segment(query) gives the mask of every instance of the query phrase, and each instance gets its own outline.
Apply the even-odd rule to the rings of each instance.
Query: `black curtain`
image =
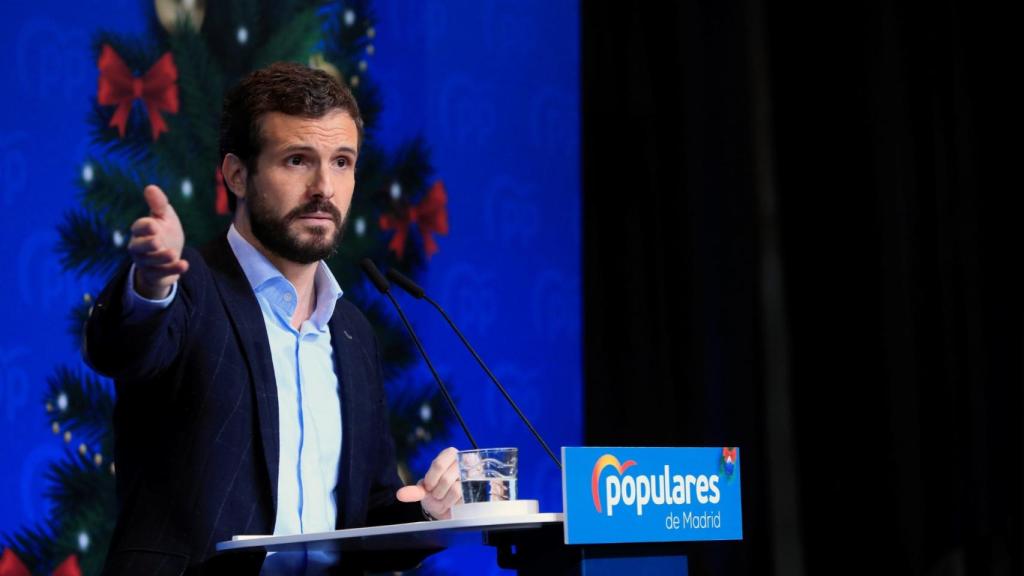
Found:
[[[1020,73],[1006,15],[969,2],[805,4],[698,0],[630,6],[583,2],[582,7],[585,397],[586,441],[592,445],[739,445],[743,470],[744,542],[693,546],[692,573],[779,574],[885,573],[918,574],[1018,574],[1022,573],[1023,350],[1019,227],[1021,185],[1011,170],[1017,145],[1008,118],[1021,100],[1007,96],[1008,81]]]

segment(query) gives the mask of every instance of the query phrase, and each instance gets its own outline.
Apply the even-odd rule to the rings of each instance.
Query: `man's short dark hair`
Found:
[[[320,118],[335,110],[343,110],[351,116],[357,126],[360,145],[363,139],[363,123],[356,100],[349,89],[327,72],[290,62],[279,62],[251,73],[227,94],[223,106],[220,129],[220,155],[221,163],[228,152],[242,159],[249,175],[256,174],[257,160],[262,148],[262,121],[265,114],[275,112],[307,118]],[[236,203],[235,195],[228,192],[229,208],[234,211]]]

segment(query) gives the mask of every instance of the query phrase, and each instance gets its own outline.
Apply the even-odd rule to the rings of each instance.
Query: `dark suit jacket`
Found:
[[[86,327],[85,356],[96,370],[115,379],[118,398],[114,414],[115,458],[119,514],[104,572],[111,574],[176,574],[202,567],[214,553],[216,543],[238,534],[271,534],[274,530],[279,454],[277,390],[265,324],[257,300],[225,237],[200,251],[184,250],[191,269],[180,278],[177,295],[169,308],[143,324],[129,325],[123,321],[122,301],[128,269],[122,270],[98,298]],[[398,503],[393,494],[400,485],[388,423],[377,340],[365,318],[352,304],[341,298],[329,323],[341,398],[343,441],[336,493],[338,528],[423,520],[419,505]]]

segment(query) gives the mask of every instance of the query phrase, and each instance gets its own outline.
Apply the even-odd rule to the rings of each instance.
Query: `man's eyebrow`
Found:
[[[280,149],[280,153],[309,152],[316,152],[316,148],[310,145],[304,144],[291,144]],[[336,148],[334,152],[337,153],[341,152],[356,155],[357,153],[356,149],[349,146],[341,146]]]

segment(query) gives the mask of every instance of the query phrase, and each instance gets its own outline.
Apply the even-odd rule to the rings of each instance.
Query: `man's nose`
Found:
[[[321,163],[315,171],[308,186],[310,195],[315,197],[320,196],[328,199],[332,198],[334,194],[333,185],[329,169],[329,164]]]

